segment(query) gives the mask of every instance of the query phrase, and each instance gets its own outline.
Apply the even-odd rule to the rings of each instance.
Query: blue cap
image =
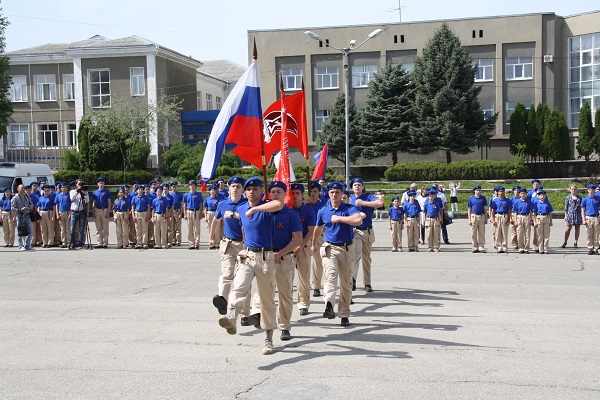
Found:
[[[211,190],[218,190],[218,185],[216,183],[212,184],[209,188],[209,192]]]
[[[188,185],[193,185],[191,184],[196,185],[197,185],[197,182],[196,181],[192,179],[193,180],[190,180],[188,181]]]
[[[31,185],[35,185],[33,184],[38,185],[39,185],[39,182],[37,181],[33,181],[29,184]]]
[[[166,184],[164,184],[162,185],[163,189],[167,189],[168,190],[170,186],[168,183]]]
[[[337,189],[343,191],[344,189],[344,185],[340,182],[331,182],[327,185],[327,189],[330,190]]]
[[[157,185],[155,189],[155,191],[161,190],[162,192],[163,188],[163,185]]]
[[[536,183],[540,184],[541,183],[539,179],[534,179],[530,182],[533,184]]]
[[[176,181],[174,181],[170,183],[170,186],[174,186],[178,185],[178,182]]]
[[[24,186],[25,189],[31,189],[31,187],[32,189],[31,184]]]
[[[349,197],[350,196],[350,192],[346,189],[344,189],[343,191],[343,195],[344,194]]]
[[[124,189],[128,189],[131,187],[127,184],[125,184],[120,187]]]
[[[292,183],[290,187],[292,191],[293,190],[298,190],[302,193],[304,193],[305,189],[303,184],[301,183]]]
[[[597,186],[594,184],[589,184],[585,187],[588,189],[593,189],[595,190]]]
[[[538,192],[537,190],[537,195],[542,194],[546,194],[546,191],[544,190],[539,190]]]
[[[527,189],[523,188],[520,188],[518,193],[527,193]]]
[[[139,182],[138,180],[133,180],[135,181],[132,181],[131,185],[135,185],[140,183]]]
[[[272,188],[276,187],[281,188],[285,193],[287,190],[287,186],[284,182],[278,181],[274,181],[269,184],[268,188],[269,192]]]
[[[312,181],[314,182],[310,182],[309,187],[309,189],[317,188],[320,192],[322,190],[322,186],[316,181]]]
[[[512,190],[514,191],[515,190],[519,190],[522,188],[519,186],[513,186]]]
[[[505,188],[502,186],[498,186],[497,189],[497,191],[505,191]]]
[[[39,178],[39,183],[43,182],[47,182],[47,180],[43,178],[41,178],[40,180]]]
[[[245,191],[245,189],[249,186],[252,186],[263,187],[263,181],[259,178],[255,176],[250,178],[245,182],[243,187]]]
[[[352,185],[357,182],[363,184],[364,187],[364,183],[362,179],[360,178],[353,178],[350,182],[350,186],[354,186]]]
[[[96,183],[103,182],[105,182],[105,179],[101,177],[102,178],[98,178],[96,181]]]
[[[55,190],[56,189],[55,185],[48,185],[51,190]]]
[[[392,201],[399,200],[401,199],[397,196],[393,196],[395,197],[392,197]]]
[[[6,187],[2,190],[5,191],[12,191],[11,187]]]
[[[416,196],[416,191],[412,190],[408,190],[407,192],[407,196]]]
[[[239,176],[232,176],[228,181],[228,185],[234,184],[235,183],[244,185],[245,184],[245,180],[243,177]]]
[[[543,186],[539,186],[536,190],[537,191],[544,189],[543,188]]]
[[[437,190],[435,189],[431,189],[428,191],[428,195],[437,195]]]
[[[437,194],[438,190],[438,187],[434,185],[435,186],[430,186],[428,190],[431,191],[431,190],[435,190]]]
[[[71,181],[69,184],[69,186],[73,186],[76,185],[76,181]]]
[[[144,185],[138,185],[136,189],[137,190],[142,189],[143,190],[144,189]]]
[[[481,185],[477,185],[473,187],[473,191],[477,190],[481,190],[482,188],[482,186]]]
[[[124,191],[124,186],[121,186],[116,189],[117,192],[122,191]]]
[[[224,182],[224,179],[219,177],[219,178],[216,179],[216,183],[223,182]]]
[[[326,180],[325,177],[321,176],[323,177],[319,177],[316,179],[317,181],[322,180]]]
[[[157,183],[155,179],[153,179],[148,183],[150,184]]]

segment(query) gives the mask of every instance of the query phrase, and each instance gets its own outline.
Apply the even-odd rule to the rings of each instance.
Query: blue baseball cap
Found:
[[[481,185],[477,185],[473,187],[473,191],[477,190],[481,190],[482,188],[482,186]]]
[[[129,189],[131,187],[127,184],[123,184],[121,188],[125,189]]]
[[[12,191],[11,187],[6,187],[2,190],[5,191]]]
[[[588,184],[586,187],[586,189],[593,189],[595,190],[597,186],[594,184]]]
[[[172,186],[177,186],[178,184],[178,182],[176,181],[174,181],[169,184]]]
[[[285,193],[287,190],[287,186],[284,182],[278,181],[274,181],[269,184],[268,188],[269,192],[272,188],[278,187],[276,188],[281,188]]]
[[[157,183],[155,179],[153,179],[148,183],[150,184]]]
[[[407,191],[407,196],[416,196],[416,192],[414,190],[411,190]]]
[[[537,190],[537,195],[542,194],[546,194],[546,191],[544,190],[539,190],[538,192]]]
[[[505,188],[502,186],[498,186],[497,189],[497,191],[505,191]]]
[[[157,185],[155,189],[155,191],[161,190],[162,192],[163,188],[163,185]]]
[[[353,178],[350,182],[350,186],[354,186],[352,185],[357,182],[363,184],[364,187],[364,183],[362,179],[360,178]]]
[[[541,183],[539,179],[534,179],[530,182],[533,184],[536,183],[540,184]]]
[[[302,193],[306,192],[305,191],[304,185],[301,183],[292,183],[290,187],[292,191],[293,190],[298,190]]]
[[[224,179],[219,177],[219,178],[216,179],[216,183],[223,182],[224,182]]]
[[[399,200],[400,200],[399,196],[394,196],[393,198],[392,196],[392,201]]]
[[[138,180],[133,180],[135,181],[132,181],[131,185],[135,185],[140,183],[139,182]]]
[[[76,181],[72,181],[67,185],[72,186],[76,185]]]
[[[24,186],[25,189],[31,189],[32,188],[31,184]]]
[[[428,195],[437,195],[437,190],[435,189],[431,189],[428,191]]]
[[[188,181],[188,185],[193,185],[191,184],[196,185],[197,185],[197,182],[196,181],[192,179],[193,180],[190,180]]]
[[[218,190],[218,185],[215,183],[216,184],[212,184],[209,188],[209,190]]]
[[[257,187],[263,187],[263,181],[259,178],[255,176],[248,179],[244,184],[243,188],[245,189],[250,186]]]
[[[228,181],[228,185],[234,184],[235,183],[243,185],[245,184],[245,180],[243,177],[239,176],[232,176]]]
[[[527,189],[523,188],[520,188],[518,193],[527,193]]]
[[[320,192],[322,190],[322,186],[316,181],[312,181],[314,182],[310,182],[309,187],[309,189],[317,188]]]
[[[512,190],[514,191],[515,190],[520,190],[521,188],[521,187],[517,185],[518,186],[513,186]]]
[[[105,179],[101,177],[97,179],[96,182],[96,183],[103,182],[104,184],[105,180]]]
[[[344,185],[340,182],[332,182],[327,185],[328,190],[332,190],[337,189],[343,191],[344,189]]]

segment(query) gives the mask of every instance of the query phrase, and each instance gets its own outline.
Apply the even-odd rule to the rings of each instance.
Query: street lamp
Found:
[[[357,45],[355,40],[351,40],[348,47],[340,48],[328,44],[327,46],[342,52],[343,56],[343,64],[345,72],[345,153],[345,171],[346,185],[349,191],[350,189],[350,148],[349,125],[349,103],[350,99],[349,94],[349,80],[350,76],[349,71],[349,52],[358,48],[371,39],[377,36],[383,32],[383,29],[376,29],[369,34],[366,39]],[[313,32],[308,30],[303,33],[310,38],[319,41],[321,40],[320,36]]]

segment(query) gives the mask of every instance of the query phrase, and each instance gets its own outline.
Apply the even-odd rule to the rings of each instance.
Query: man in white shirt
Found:
[[[78,188],[70,191],[71,207],[70,233],[71,239],[69,248],[72,249],[78,248],[82,250],[84,241],[84,230],[86,225],[88,205],[89,203],[88,187],[85,182],[81,182]],[[78,241],[75,240],[76,232],[76,225],[79,229],[79,234]]]
[[[408,196],[407,193],[411,190],[416,192],[414,193],[419,193],[418,188],[418,184],[416,183],[411,183],[410,188],[409,190],[405,191],[402,195],[401,199],[400,206],[403,206],[405,202],[409,201],[408,200]],[[418,200],[419,195],[416,197]]]
[[[441,184],[437,184],[433,186],[436,186],[438,191],[437,197],[441,199],[443,203],[444,207],[443,212],[444,212],[444,216],[446,216],[448,212],[448,207],[446,195],[444,194],[444,190],[442,185]],[[441,226],[442,234],[442,238],[445,244],[450,244],[448,237],[447,229],[445,223],[442,223]]]
[[[422,211],[426,201],[428,200],[427,188],[426,187],[422,187],[419,193],[416,197],[421,209]],[[420,218],[421,240],[421,244],[424,244],[425,240],[425,216],[424,212],[420,212]]]

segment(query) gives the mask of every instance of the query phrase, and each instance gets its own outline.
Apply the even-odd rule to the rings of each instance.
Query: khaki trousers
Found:
[[[528,250],[527,244],[528,240],[527,236],[527,231],[529,230],[530,222],[530,215],[516,215],[516,222],[515,226],[517,234],[517,246],[519,250]]]
[[[485,250],[485,228],[486,216],[485,214],[479,215],[471,212],[471,230],[472,250]]]
[[[154,223],[151,219],[147,222],[148,236],[148,244],[150,245],[154,245],[156,244],[154,234]],[[150,211],[147,212],[150,213]]]
[[[392,245],[393,249],[402,249],[402,232],[404,228],[404,224],[403,221],[395,221],[391,221],[392,226],[391,233],[391,237]]]
[[[167,219],[166,214],[158,214],[154,214],[155,219],[154,226],[154,231],[155,247],[160,247],[166,250],[167,246]]]
[[[109,208],[102,209],[96,208],[94,211],[94,216],[95,220],[97,241],[97,245],[101,246],[108,245],[109,227]]]
[[[440,222],[438,217],[425,217],[426,236],[427,240],[428,249],[438,249],[439,251],[440,245],[440,237],[441,227]]]
[[[365,230],[355,229],[354,248],[355,246],[355,261],[352,272],[352,278],[357,279],[360,264],[362,260],[363,272],[363,285],[371,285],[371,251],[375,238],[374,230],[371,227]]]
[[[508,214],[495,214],[496,228],[496,243],[495,241],[497,251],[507,251],[508,241],[508,234],[509,228],[506,222],[508,218]]]
[[[172,234],[170,238],[171,242],[173,245],[180,244],[182,239],[182,231],[181,229],[182,225],[182,221],[181,210],[176,208],[173,212],[173,219],[172,217],[173,223],[172,221],[173,230]]]
[[[42,243],[42,236],[41,221],[37,220],[39,221],[33,222],[33,234],[32,238],[31,243],[36,245],[40,243]]]
[[[114,211],[114,218],[116,229],[117,243],[118,247],[128,246],[128,237],[130,229],[129,226],[129,212],[125,211]]]
[[[310,305],[310,285],[311,259],[311,241],[308,241],[307,245],[301,248],[296,255],[296,266],[298,271],[297,292],[297,302],[298,308],[304,308],[308,309]]]
[[[136,245],[141,246],[148,246],[148,221],[146,221],[147,211],[136,212],[136,219],[135,223],[136,227]]]
[[[417,250],[418,248],[420,231],[419,233],[419,217],[407,217],[406,227],[408,242],[408,248],[410,249]]]
[[[54,244],[54,210],[50,210],[46,211],[40,210],[39,212],[42,218],[41,223],[41,236],[44,247],[45,246]]]
[[[595,250],[599,248],[600,228],[600,222],[598,217],[594,217],[586,216],[587,230],[587,246],[588,250]]]
[[[14,216],[12,211],[2,211],[2,222],[3,226],[4,240],[5,244],[13,246],[15,239],[16,221],[13,221],[13,216]]]
[[[312,289],[319,290],[322,288],[323,266],[320,251],[315,251],[312,255],[311,266],[312,274],[311,281],[311,285]],[[322,235],[317,239],[315,248],[319,249],[323,245],[324,239]]]
[[[516,225],[512,225],[512,223],[510,228],[511,244],[513,248],[519,247],[518,246],[518,240],[517,236]]]
[[[275,273],[278,297],[277,314],[277,325],[280,330],[291,330],[291,318],[293,310],[293,289],[294,267],[294,256],[288,254],[283,257],[280,262],[275,262],[276,266],[276,273]],[[260,291],[253,296],[252,309],[252,313],[262,313],[260,298]]]
[[[216,212],[214,211],[206,211],[207,217],[207,226],[209,233]],[[213,236],[208,238],[208,240],[213,239],[215,243],[217,243],[221,240],[222,236],[221,237],[219,236],[220,230],[220,225],[215,231]]]
[[[256,277],[261,308],[261,329],[268,330],[277,328],[276,321],[275,290],[276,282],[276,268],[273,252],[255,252],[247,250],[242,250],[239,254],[241,262],[235,275],[230,293],[228,299],[230,308],[234,308],[237,313],[241,313],[248,303],[247,299],[251,291],[252,280]]]
[[[529,238],[528,243],[530,243],[532,249],[535,251],[539,249],[539,244],[537,235],[537,231],[535,226],[530,226],[529,231]]]
[[[330,302],[335,308],[338,277],[340,288],[338,310],[339,317],[350,317],[350,305],[352,297],[352,270],[355,263],[355,256],[356,252],[354,248],[355,244],[344,246],[335,246],[326,242],[319,248],[325,273],[324,294],[324,303]],[[355,242],[359,241],[355,239]]]
[[[188,237],[189,245],[198,247],[200,243],[200,235],[201,231],[200,227],[201,217],[200,219],[201,213],[199,210],[186,210],[188,221]]]
[[[60,237],[62,245],[68,245],[70,241],[70,227],[69,218],[70,214],[68,211],[59,212]]]
[[[536,229],[536,234],[538,246],[540,252],[547,251],[549,242],[550,230],[550,217],[546,215],[537,215],[536,218],[537,222]]]
[[[133,217],[131,213],[129,215],[129,243],[136,243],[136,222]]]
[[[60,215],[59,213],[59,218],[56,218],[56,214],[55,213],[54,228],[54,245],[60,245],[61,243],[61,232],[60,219]]]

